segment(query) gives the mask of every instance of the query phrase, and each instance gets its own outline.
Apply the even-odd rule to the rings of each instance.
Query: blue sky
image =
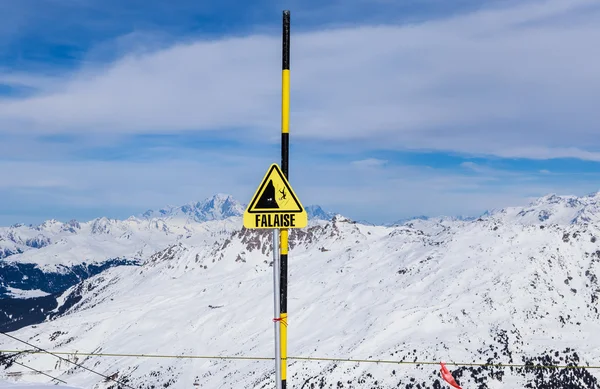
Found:
[[[386,0],[243,2],[157,1],[25,0],[0,2],[0,165],[4,173],[0,185],[0,224],[37,223],[49,218],[85,220],[104,215],[121,219],[154,208],[200,200],[216,193],[228,193],[247,203],[270,163],[279,161],[281,13],[284,8],[292,11],[290,181],[304,205],[317,204],[356,219],[385,222],[416,215],[475,215],[491,208],[526,204],[535,197],[550,193],[583,195],[600,189],[600,110],[600,56],[595,48],[600,36],[600,6],[593,0],[558,1]]]

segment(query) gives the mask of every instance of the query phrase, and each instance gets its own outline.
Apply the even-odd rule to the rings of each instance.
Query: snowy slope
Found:
[[[238,226],[228,219],[211,221],[203,223],[191,222],[184,219],[174,219],[167,221],[159,219],[142,220],[132,217],[126,220],[118,220],[103,218],[96,219],[89,222],[81,223],[75,232],[65,232],[63,223],[55,222],[59,227],[47,235],[50,243],[40,249],[29,249],[20,254],[12,255],[4,259],[6,261],[37,264],[48,270],[56,269],[59,264],[65,266],[79,264],[83,262],[92,263],[101,262],[109,258],[122,257],[133,259],[142,259],[152,254],[157,250],[172,242],[190,240],[199,245],[217,231],[228,231]]]
[[[141,260],[152,254],[157,250],[175,241],[191,241],[198,245],[211,239],[212,234],[218,231],[228,231],[237,228],[237,224],[228,219],[218,220],[202,223],[190,222],[184,219],[174,219],[167,221],[159,219],[143,220],[132,217],[126,220],[120,220],[108,219],[103,217],[89,222],[81,223],[76,232],[65,232],[62,228],[52,234],[52,242],[41,249],[31,250],[5,258],[6,261],[37,264],[48,270],[55,269],[59,265],[75,265],[83,262],[92,263],[98,263],[110,258],[125,257],[134,260]]]
[[[241,206],[230,197],[216,195],[203,201],[203,212],[212,216],[212,221],[201,223],[182,215],[171,215],[167,217],[131,217],[126,220],[99,218],[86,222],[73,221],[62,223],[56,220],[49,220],[37,226],[16,225],[0,230],[0,330],[10,331],[43,321],[47,316],[48,311],[59,307],[56,296],[71,286],[110,267],[136,264],[142,262],[157,251],[174,242],[187,241],[197,245],[214,242],[213,235],[223,233],[228,233],[238,228],[238,223],[227,219],[225,210]]]
[[[507,218],[513,220],[523,223],[533,224],[538,223],[575,224],[596,223],[600,222],[600,191],[583,197],[569,196],[559,196],[552,194],[540,198],[533,202],[527,207],[522,208],[518,207],[509,208],[493,213],[495,215],[503,215]]]
[[[53,384],[45,384],[23,383],[19,383],[11,382],[0,380],[0,389],[47,389],[51,388],[58,389],[79,389],[72,386],[66,386],[58,384],[57,385]]]
[[[207,199],[178,207],[170,207],[157,211],[149,211],[138,217],[132,216],[125,220],[118,220],[102,217],[86,222],[49,220],[37,226],[16,225],[0,229],[0,330],[10,331],[43,321],[48,311],[58,307],[56,296],[70,287],[111,267],[139,264],[158,251],[173,243],[180,242],[197,246],[214,243],[214,235],[228,234],[239,228],[239,220],[245,208],[230,195],[217,194]],[[311,222],[319,222],[319,215],[313,215]],[[327,214],[318,206],[313,206],[323,214]]]
[[[110,258],[125,257],[132,260],[142,260],[173,241],[191,239],[197,244],[201,244],[204,240],[203,236],[218,231],[227,231],[237,226],[226,219],[232,216],[241,216],[244,210],[242,205],[230,196],[219,194],[199,202],[157,211],[148,211],[138,217],[133,216],[125,220],[110,219],[103,217],[86,222],[70,221],[65,223],[55,220],[49,220],[37,226],[16,225],[0,228],[0,257],[11,262],[36,264],[46,271],[59,271],[60,267],[71,266],[83,263],[101,263]],[[208,221],[212,223],[201,223]]]
[[[600,257],[599,194],[580,198],[547,196],[525,207],[499,210],[473,221],[440,219],[417,220],[397,227],[371,226],[354,223],[338,215],[330,222],[312,220],[311,227],[290,234],[288,347],[290,356],[444,362],[516,363],[597,365],[600,360],[600,343],[595,339],[600,330],[600,315],[598,311]],[[269,232],[240,229],[242,219],[233,217],[228,228],[196,238],[174,240],[157,253],[144,259],[143,266],[112,268],[73,287],[61,297],[62,302],[77,296],[79,301],[52,321],[10,333],[49,350],[138,354],[259,356],[273,357],[271,244]],[[117,373],[135,387],[273,388],[273,361],[138,358],[134,357],[77,357],[79,362],[105,374]],[[447,388],[440,378],[437,366],[304,361],[289,360],[288,376],[289,387]],[[516,369],[449,366],[463,388],[598,388],[598,370],[571,369],[539,371]],[[79,387],[108,389],[111,383],[45,354],[17,358]],[[22,349],[24,345],[4,337],[2,348]],[[21,370],[13,364],[6,372]],[[43,375],[36,380],[47,382]]]

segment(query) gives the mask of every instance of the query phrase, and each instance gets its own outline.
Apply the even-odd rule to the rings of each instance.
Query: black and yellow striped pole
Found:
[[[289,181],[289,130],[290,76],[290,10],[283,10],[283,17],[282,61],[282,124],[281,128],[282,132],[281,147],[281,169],[286,179]],[[287,279],[288,257],[288,229],[281,229],[280,233],[280,327],[281,385],[282,389],[286,389],[287,353],[287,326],[288,322],[287,303]]]
[[[289,75],[290,67],[290,11],[284,10],[283,14],[282,87],[282,119],[281,168],[277,163],[272,163],[247,207],[244,212],[243,221],[244,228],[255,229],[273,229],[273,269],[274,275],[275,337],[275,352],[276,378],[277,388],[286,389],[287,367],[287,332],[288,324],[287,299],[288,237],[289,229],[296,228],[305,228],[308,224],[308,215],[288,181],[289,173],[289,153],[290,79]]]

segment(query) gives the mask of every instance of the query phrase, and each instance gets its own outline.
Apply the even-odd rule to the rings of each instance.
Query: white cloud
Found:
[[[537,147],[516,147],[511,149],[499,150],[497,153],[498,156],[509,158],[521,158],[538,159],[540,160],[552,158],[570,158],[594,161],[600,161],[600,152],[582,150],[581,148],[571,147],[566,148],[560,147],[553,148]]]
[[[466,169],[472,170],[477,172],[481,172],[482,171],[482,167],[474,162],[467,161],[461,163],[460,166]]]
[[[381,167],[387,163],[387,161],[385,160],[374,158],[369,158],[367,159],[366,159],[354,161],[352,163],[355,167],[368,169]]]
[[[353,140],[366,147],[439,149],[513,157],[544,158],[571,156],[576,158],[598,160],[600,141],[596,134],[600,114],[595,103],[600,97],[600,57],[594,48],[600,37],[598,13],[583,11],[598,4],[592,0],[522,2],[510,8],[489,10],[420,24],[396,26],[370,26],[329,30],[292,35],[292,71],[291,130],[295,139],[316,139],[332,141]],[[181,44],[150,53],[132,54],[106,66],[96,66],[50,81],[43,77],[39,94],[33,97],[0,101],[0,124],[5,132],[58,132],[141,133],[195,130],[219,131],[229,134],[231,129],[240,129],[240,135],[251,138],[278,133],[280,112],[280,38],[265,35]],[[19,75],[19,80],[31,83],[37,75]],[[573,14],[577,14],[576,22],[568,23]],[[266,139],[276,141],[277,135]]]

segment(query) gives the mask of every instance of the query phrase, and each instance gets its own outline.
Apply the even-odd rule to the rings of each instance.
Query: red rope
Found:
[[[281,318],[275,318],[274,317],[273,322],[280,322],[287,327],[287,323],[284,319],[280,317]]]

